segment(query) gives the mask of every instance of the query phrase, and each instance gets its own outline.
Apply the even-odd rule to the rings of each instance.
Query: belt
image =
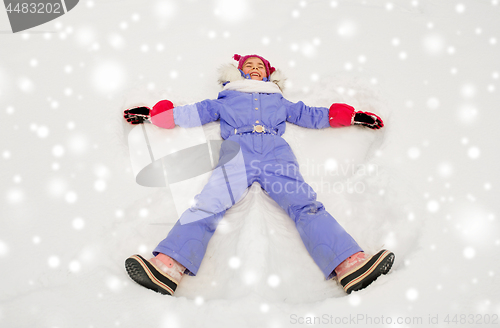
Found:
[[[245,126],[235,129],[234,130],[234,134],[255,133],[269,134],[273,134],[276,135],[278,131],[277,129],[266,126],[267,125],[251,125]]]

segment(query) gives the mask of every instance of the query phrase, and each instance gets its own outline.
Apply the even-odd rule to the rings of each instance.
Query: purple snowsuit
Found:
[[[256,181],[288,214],[295,224],[306,248],[327,279],[335,275],[334,268],[348,257],[362,250],[354,240],[325,209],[322,203],[316,201],[316,193],[304,180],[300,173],[297,161],[289,145],[281,136],[285,131],[287,121],[303,127],[319,129],[329,127],[329,108],[305,106],[303,102],[293,103],[287,100],[279,93],[244,92],[233,90],[223,90],[215,100],[205,100],[195,104],[175,107],[173,111],[175,124],[187,128],[204,124],[220,119],[222,143],[218,166],[213,172],[207,184],[195,198],[196,204],[185,211],[166,237],[154,250],[153,254],[163,253],[176,260],[188,269],[187,274],[196,275],[207,248],[208,243],[225,211],[240,200],[246,189]]]

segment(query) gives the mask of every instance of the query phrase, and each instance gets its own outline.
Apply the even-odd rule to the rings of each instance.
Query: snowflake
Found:
[[[432,213],[434,213],[438,211],[440,207],[439,202],[438,202],[434,200],[430,200],[427,204],[427,210]]]
[[[480,151],[478,147],[474,146],[468,149],[467,154],[471,159],[477,159],[480,155]]]
[[[12,189],[7,192],[7,201],[11,204],[17,204],[21,203],[24,199],[24,193],[21,189],[17,188],[16,189]]]
[[[175,14],[176,13],[176,9],[175,4],[171,1],[158,1],[155,5],[154,12],[159,18],[164,19],[172,18]]]
[[[407,153],[409,157],[409,158],[414,160],[420,157],[421,153],[419,148],[415,147],[411,147],[408,151]]]
[[[465,8],[466,9],[464,4],[457,4],[455,7],[456,12],[461,14],[461,13],[465,12]]]
[[[241,261],[238,257],[234,256],[230,258],[228,263],[230,268],[234,269],[238,269],[241,265]]]
[[[4,242],[1,239],[0,241],[0,257],[6,257],[8,255],[9,249],[8,245]]]
[[[424,37],[423,42],[422,41],[425,51],[430,55],[437,55],[441,54],[444,48],[444,40],[440,35],[436,34],[432,34]]]
[[[64,154],[65,150],[63,146],[59,145],[55,145],[52,149],[52,155],[56,157],[62,157]]]
[[[279,285],[281,281],[279,277],[280,276],[274,275],[270,275],[267,281],[269,285],[270,286],[274,288],[278,286],[280,286]]]
[[[466,259],[471,259],[475,257],[476,253],[475,249],[472,247],[467,247],[463,250],[463,254]]]
[[[217,0],[214,12],[215,15],[225,21],[231,23],[238,22],[250,16],[251,10],[248,5],[246,0]]]
[[[75,260],[74,260],[69,263],[68,268],[70,272],[75,273],[79,272],[81,269],[81,265],[79,261]]]
[[[48,263],[49,267],[53,268],[57,268],[60,264],[60,258],[54,255],[48,258]]]
[[[99,64],[93,68],[92,73],[92,84],[95,89],[99,92],[103,94],[107,95],[118,90],[125,84],[126,80],[127,73],[125,69],[118,62],[112,61],[107,61]]]
[[[337,29],[337,31],[338,35],[344,38],[352,38],[356,33],[357,28],[356,24],[352,21],[342,21],[339,25]]]
[[[440,103],[439,99],[435,97],[432,97],[427,100],[427,105],[430,109],[434,110],[440,107]]]
[[[84,228],[85,224],[84,218],[78,217],[74,219],[73,218],[72,225],[75,230],[80,230]]]
[[[411,301],[415,301],[418,297],[419,295],[418,290],[414,288],[411,288],[406,291],[406,298]]]
[[[21,90],[22,91],[26,93],[31,93],[33,92],[35,88],[34,84],[31,79],[30,79],[27,77],[20,77],[17,82],[18,86]]]
[[[76,193],[74,191],[70,191],[65,194],[65,198],[66,202],[67,202],[71,204],[76,202],[78,197]]]
[[[348,301],[351,306],[355,307],[361,304],[361,297],[358,295],[354,293],[355,294],[350,294],[348,297]]]

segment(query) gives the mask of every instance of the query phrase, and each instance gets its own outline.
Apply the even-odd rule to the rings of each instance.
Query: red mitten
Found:
[[[349,126],[353,124],[354,117],[355,113],[355,109],[353,107],[346,104],[339,103],[335,103],[330,106],[329,112],[329,122],[331,127],[338,127]]]
[[[356,111],[354,118],[354,122],[353,124],[366,126],[372,129],[379,129],[383,127],[384,125],[382,119],[377,115],[373,113],[369,112],[364,112],[358,111],[357,113]]]
[[[151,122],[155,125],[159,127],[170,129],[174,128],[175,126],[173,111],[174,105],[168,100],[163,100],[154,105],[151,111]]]

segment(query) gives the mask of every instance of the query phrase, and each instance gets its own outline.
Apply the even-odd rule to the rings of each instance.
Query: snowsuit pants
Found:
[[[232,135],[222,143],[218,164],[204,188],[195,198],[195,204],[185,211],[166,237],[154,250],[153,254],[163,253],[176,260],[188,269],[188,274],[196,275],[210,240],[225,212],[242,198],[247,188],[257,181],[270,197],[284,209],[293,221],[306,248],[327,279],[335,275],[334,268],[348,257],[362,250],[355,241],[325,209],[322,203],[316,201],[316,193],[304,180],[300,173],[297,161],[288,143],[278,135],[270,134],[247,133]]]

